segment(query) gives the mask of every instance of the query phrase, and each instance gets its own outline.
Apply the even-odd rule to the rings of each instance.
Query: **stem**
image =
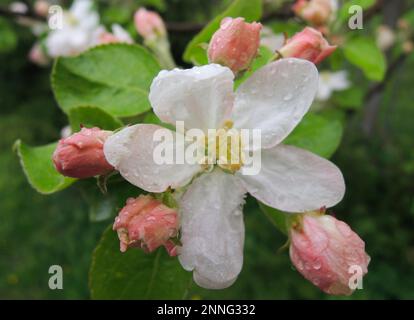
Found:
[[[158,38],[145,40],[144,43],[147,47],[151,49],[157,57],[160,63],[162,68],[169,70],[176,68],[176,64],[171,54],[170,45],[167,37],[156,37]]]

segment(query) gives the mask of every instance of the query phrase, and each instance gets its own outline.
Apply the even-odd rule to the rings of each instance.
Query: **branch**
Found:
[[[375,123],[377,119],[381,100],[385,86],[392,77],[398,68],[403,64],[407,57],[407,53],[402,53],[397,59],[389,63],[384,79],[370,88],[365,97],[365,112],[362,127],[363,131],[368,137],[372,135]],[[397,0],[391,3],[381,0],[376,2],[379,7],[379,9],[387,13],[385,16],[386,24],[392,27],[397,21],[404,9],[404,0]]]
[[[0,16],[2,16],[10,18],[28,18],[37,21],[45,22],[46,21],[45,18],[37,15],[34,12],[30,11],[30,10],[25,13],[15,12],[8,10],[9,9],[0,8]]]

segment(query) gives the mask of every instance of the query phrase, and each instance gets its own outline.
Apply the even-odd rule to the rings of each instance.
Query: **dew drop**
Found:
[[[313,267],[316,271],[317,270],[321,269],[321,262],[318,260],[317,259],[313,265]]]

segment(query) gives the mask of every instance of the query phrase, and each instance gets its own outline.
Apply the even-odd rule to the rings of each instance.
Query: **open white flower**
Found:
[[[350,87],[350,83],[347,77],[347,72],[343,70],[342,71],[334,72],[324,71],[320,72],[318,89],[316,99],[320,101],[325,101],[329,99],[334,91],[339,91],[348,89]]]
[[[233,93],[233,72],[226,67],[214,64],[183,70],[161,71],[152,84],[149,97],[154,111],[163,122],[173,124],[177,121],[184,121],[186,129],[197,128],[204,130],[224,127],[228,120],[232,121],[235,129],[260,129],[262,134],[261,169],[257,175],[243,175],[243,167],[230,173],[217,166],[211,171],[206,171],[201,164],[180,164],[158,165],[153,161],[153,152],[158,143],[153,140],[153,133],[161,128],[157,125],[141,124],[128,127],[107,138],[104,148],[105,155],[110,164],[114,166],[127,181],[149,192],[162,192],[170,188],[184,187],[197,175],[185,191],[179,202],[182,247],[178,258],[186,270],[193,270],[194,281],[202,287],[217,289],[228,287],[235,281],[242,268],[244,237],[244,225],[242,211],[245,194],[249,193],[263,203],[287,212],[302,212],[335,205],[342,199],[345,188],[343,177],[339,169],[329,161],[302,149],[280,144],[300,121],[309,108],[316,93],[319,73],[313,63],[297,59],[283,59],[267,65],[256,72]]]
[[[61,29],[52,30],[48,35],[45,42],[46,44],[48,54],[52,57],[67,56],[72,56],[83,52],[95,44],[95,33],[99,26],[99,16],[93,7],[93,2],[89,0],[75,0],[71,6],[70,10],[63,12],[63,25]]]

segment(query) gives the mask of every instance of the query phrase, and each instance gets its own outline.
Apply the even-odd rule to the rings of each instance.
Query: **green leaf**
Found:
[[[145,116],[143,120],[143,123],[156,124],[174,131],[176,127],[170,124],[164,123],[157,117],[153,111],[149,111]]]
[[[287,219],[288,219],[290,214],[286,213],[283,212],[268,206],[258,201],[260,209],[275,227],[284,234],[287,235],[288,231],[287,227],[288,223]]]
[[[347,60],[351,63],[360,68],[368,79],[376,81],[382,81],[385,75],[386,69],[386,60],[384,55],[378,47],[373,39],[365,37],[354,37],[349,39],[348,39],[344,45],[344,54]]]
[[[206,52],[202,45],[209,42],[212,36],[217,29],[219,29],[221,20],[226,17],[244,17],[248,23],[260,19],[262,12],[262,4],[261,0],[235,0],[225,11],[214,19],[199,33],[192,40],[187,47],[184,53],[183,59],[187,62],[199,65],[207,64],[208,62]]]
[[[284,141],[285,144],[292,145],[308,150],[325,158],[331,157],[338,147],[342,137],[343,129],[340,121],[326,118],[320,115],[308,113],[294,130]]]
[[[8,21],[0,17],[0,53],[6,53],[11,51],[16,47],[17,43],[17,36],[15,32],[11,26]]]
[[[346,109],[358,110],[362,108],[363,106],[363,102],[365,91],[360,87],[353,87],[342,91],[338,91],[334,93],[333,97],[333,101],[337,104]]]
[[[102,129],[109,130],[115,130],[123,126],[123,123],[118,119],[112,116],[101,109],[94,107],[85,106],[83,107],[77,107],[69,110],[69,122],[73,133],[80,130],[81,126],[89,127],[98,127]]]
[[[39,147],[31,147],[26,145],[19,140],[15,143],[14,147],[18,154],[22,167],[27,178],[32,187],[40,193],[45,194],[50,194],[61,190],[72,184],[76,179],[64,177],[55,170],[52,160],[52,155],[56,147],[57,143],[55,143]]]
[[[131,197],[135,198],[141,194],[142,190],[134,186],[122,179],[123,178],[116,174],[107,178],[106,185],[108,192],[102,193],[98,187],[96,181],[89,179],[82,180],[78,185],[82,196],[89,207],[89,217],[91,222],[100,222],[112,218],[112,220],[125,205],[127,199]]]
[[[92,299],[184,299],[192,282],[191,273],[184,270],[176,257],[169,257],[163,247],[150,254],[145,253],[141,250],[136,248],[129,249],[124,253],[119,252],[119,242],[116,232],[109,226],[104,233],[99,243],[94,252],[89,275],[89,285]]]
[[[52,86],[57,101],[64,112],[68,113],[71,109],[81,106],[89,106],[98,107],[114,117],[123,117],[137,115],[150,109],[148,98],[149,89],[153,79],[160,70],[160,66],[154,57],[145,49],[139,45],[116,44],[109,44],[96,47],[76,57],[63,57],[56,60],[52,74]]]

